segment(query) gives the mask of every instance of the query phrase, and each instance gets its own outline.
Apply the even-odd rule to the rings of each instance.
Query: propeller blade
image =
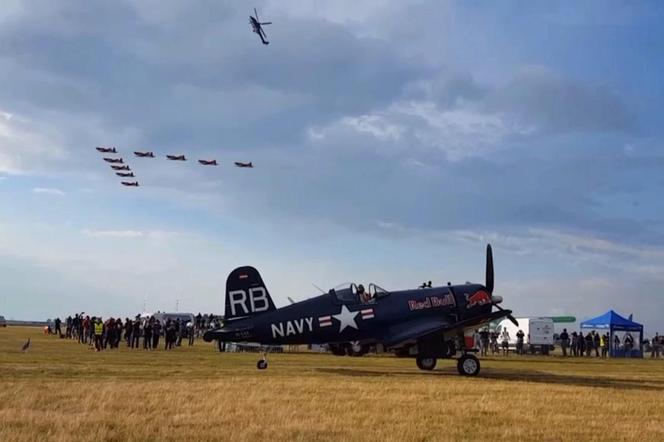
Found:
[[[255,16],[257,20],[258,21],[259,21],[257,12],[256,8],[254,8]]]
[[[264,25],[269,25],[273,23],[271,22],[262,22],[259,24]]]
[[[486,260],[486,269],[485,278],[486,276],[485,286],[490,295],[493,291],[494,287],[494,271],[493,262],[492,249],[490,244],[487,245]]]
[[[506,316],[508,317],[507,318],[518,327],[519,325],[518,321],[510,314]],[[506,310],[499,305],[494,303],[493,306],[497,308],[498,310],[502,311]]]
[[[508,315],[507,318],[514,324],[518,327],[519,325],[518,321],[511,315]]]

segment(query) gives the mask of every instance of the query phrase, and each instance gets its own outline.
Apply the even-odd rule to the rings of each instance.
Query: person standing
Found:
[[[591,332],[588,332],[585,339],[586,351],[586,356],[590,358],[591,354],[593,347],[593,337]]]
[[[127,347],[131,347],[132,333],[133,324],[132,321],[128,318],[125,319],[124,332],[124,336],[126,343]]]
[[[519,329],[516,335],[517,340],[516,345],[517,354],[522,355],[523,355],[524,351],[524,332],[520,329]]]
[[[599,333],[597,333],[594,329],[593,332],[593,347],[595,351],[595,357],[600,357],[599,349],[600,347],[600,338]]]
[[[165,350],[169,350],[173,348],[176,337],[175,322],[169,319],[165,330]]]
[[[61,321],[59,317],[57,317],[54,322],[54,333],[57,334],[58,337],[62,337],[61,326]]]
[[[504,356],[508,356],[509,345],[510,337],[507,328],[503,328],[501,335],[502,348]]]
[[[584,356],[585,350],[585,343],[586,341],[583,332],[579,332],[577,343],[578,345],[578,352],[580,357]]]
[[[82,322],[83,342],[84,344],[88,343],[88,338],[90,334],[91,326],[91,321],[89,316],[85,316],[84,320]]]
[[[174,340],[177,339],[176,346],[181,346],[181,342],[183,337],[184,327],[184,326],[181,321],[178,317],[174,324],[175,328],[175,335]]]
[[[490,334],[490,343],[492,356],[499,352],[498,343],[498,334],[496,330],[492,330]]]
[[[139,348],[141,331],[140,322],[140,318],[136,318],[133,322],[132,326],[131,343],[131,347],[132,349],[137,348]]]
[[[98,317],[94,322],[93,333],[94,341],[94,345],[97,351],[102,351],[102,338],[104,330],[104,326],[101,317]],[[95,319],[93,316],[93,320]]]
[[[115,329],[115,333],[114,348],[119,348],[119,345],[122,339],[123,325],[121,318],[117,318],[116,323]]]
[[[194,325],[192,321],[188,321],[190,322],[187,322],[186,327],[188,338],[188,346],[193,346],[194,344],[195,333],[194,329]]]
[[[153,344],[152,348],[156,350],[158,348],[159,340],[161,332],[161,326],[160,322],[157,318],[154,323],[152,332],[153,338]]]
[[[200,312],[196,315],[195,319],[196,325],[196,332],[198,337],[200,337],[201,331],[203,328],[202,320],[203,318]]]
[[[487,328],[481,330],[479,334],[480,338],[480,355],[483,356],[487,356],[489,344],[489,332]]]
[[[652,337],[651,344],[651,358],[655,358],[659,357],[659,351],[660,353],[659,346],[659,342],[660,338],[657,332],[653,338]]]
[[[624,339],[624,345],[626,357],[631,357],[631,352],[634,347],[634,340],[631,334],[632,333],[627,332]]]
[[[145,320],[143,330],[144,339],[143,342],[143,346],[144,350],[151,350],[152,348],[152,318]]]
[[[570,342],[569,341],[569,336],[567,332],[566,328],[564,328],[562,333],[560,334],[561,346],[563,354],[563,358],[564,357],[568,356],[568,350]]]

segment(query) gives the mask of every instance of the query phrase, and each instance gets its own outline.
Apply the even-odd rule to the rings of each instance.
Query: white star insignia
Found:
[[[340,326],[339,333],[341,333],[346,327],[350,327],[358,329],[357,325],[355,322],[355,318],[359,312],[350,312],[345,305],[342,305],[340,313],[336,315],[331,315],[340,322]]]

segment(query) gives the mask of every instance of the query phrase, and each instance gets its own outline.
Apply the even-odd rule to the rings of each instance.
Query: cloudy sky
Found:
[[[575,2],[303,1],[254,1],[261,17],[275,23],[266,28],[271,44],[264,47],[249,27],[247,2],[141,0],[116,2],[4,0],[0,18],[0,315],[36,320],[81,310],[123,316],[147,309],[221,312],[226,275],[236,266],[251,264],[259,268],[277,304],[314,295],[313,283],[328,288],[345,281],[375,282],[388,289],[411,288],[428,279],[438,283],[484,280],[484,244],[492,242],[496,261],[496,291],[518,315],[570,314],[582,319],[613,308],[662,332],[664,268],[664,172],[663,124],[664,9],[659,2]],[[124,188],[93,147],[98,145],[116,146],[135,171],[142,188]],[[190,159],[217,158],[218,168],[164,161],[166,153],[185,153]],[[132,150],[153,150],[161,159],[131,159]],[[254,170],[230,167],[237,160],[255,162]]]

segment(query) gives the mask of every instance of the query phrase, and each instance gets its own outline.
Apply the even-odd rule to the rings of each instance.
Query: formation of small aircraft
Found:
[[[123,178],[136,178],[130,167],[124,161],[122,157],[102,157],[105,162],[110,163],[111,167],[115,172],[116,176]],[[252,28],[252,31],[258,35],[264,45],[268,45],[267,35],[262,27],[273,23],[271,22],[261,22],[258,15],[256,8],[254,8],[254,15],[249,15],[249,22]],[[118,154],[116,147],[97,146],[95,148],[98,152],[106,154]],[[138,158],[156,158],[154,152],[150,151],[133,151],[134,156]],[[198,163],[203,166],[218,166],[219,164],[216,159],[199,159]],[[186,156],[182,154],[177,155],[167,154],[166,158],[171,161],[187,161]],[[253,168],[253,162],[243,162],[237,161],[233,164],[239,168]],[[120,183],[125,186],[138,187],[140,183],[137,181],[130,182],[123,181]]]
[[[122,157],[103,157],[103,160],[108,163],[118,177],[125,178],[135,178],[134,173]],[[157,157],[153,151],[133,151],[134,156],[138,158],[149,158],[154,159]],[[165,158],[170,161],[186,162],[187,159],[185,154],[166,154]],[[197,163],[203,166],[218,166],[221,164],[215,159],[198,159]],[[104,153],[109,153],[118,154],[116,147],[98,147],[94,148],[99,152]],[[241,168],[253,168],[253,162],[243,162],[235,161],[234,166]],[[139,187],[139,181],[130,182],[122,180],[121,184],[130,187]]]
[[[251,24],[253,32],[259,35],[261,41],[264,45],[268,45],[269,42],[265,33],[262,26],[272,24],[272,22],[260,22],[257,12],[256,8],[254,8],[255,17],[250,15],[249,18],[249,23]]]
[[[237,268],[229,274],[226,284],[225,313],[223,326],[203,334],[206,341],[235,342],[255,342],[261,345],[289,345],[328,344],[335,354],[363,354],[373,347],[414,357],[419,369],[434,370],[438,359],[457,359],[457,371],[462,375],[473,376],[480,372],[480,360],[465,347],[464,331],[469,328],[475,329],[491,321],[506,317],[518,324],[509,311],[500,307],[502,297],[493,295],[494,275],[492,250],[489,244],[486,251],[486,273],[484,285],[470,283],[427,288],[402,290],[390,292],[370,283],[367,290],[362,284],[351,283],[332,289],[327,293],[277,309],[258,271],[248,266]],[[267,368],[266,354],[256,365],[260,369]]]

